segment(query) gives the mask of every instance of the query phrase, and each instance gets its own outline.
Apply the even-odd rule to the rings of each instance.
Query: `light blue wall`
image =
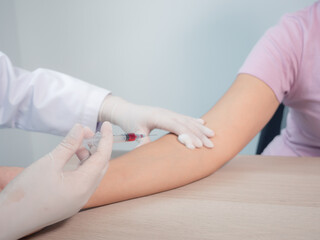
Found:
[[[235,78],[237,71],[255,43],[267,28],[275,24],[284,13],[297,10],[314,2],[310,0],[271,0],[267,1],[245,0],[240,1],[226,0],[130,0],[99,1],[59,0],[52,1],[34,0],[25,1],[21,0],[1,0],[0,5],[0,49],[9,55],[16,65],[31,70],[41,66],[70,74],[89,82],[111,90],[114,94],[133,102],[163,107],[175,111],[197,117],[208,111],[227,89]],[[0,130],[0,164],[25,166],[48,152],[60,141],[59,137],[36,133],[28,133],[17,130]],[[257,137],[241,153],[254,154]],[[122,149],[124,145],[118,145],[114,147]]]

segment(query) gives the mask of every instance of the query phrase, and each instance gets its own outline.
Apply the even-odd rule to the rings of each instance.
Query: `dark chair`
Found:
[[[281,103],[275,113],[271,119],[267,124],[262,130],[260,134],[259,140],[256,152],[256,154],[261,154],[268,144],[272,141],[274,137],[280,134],[281,128],[282,118],[283,120],[284,105],[282,104]]]

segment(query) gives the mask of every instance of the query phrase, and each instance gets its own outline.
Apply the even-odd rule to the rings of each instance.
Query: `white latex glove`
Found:
[[[203,145],[209,148],[213,148],[213,144],[209,138],[214,136],[214,132],[205,126],[203,119],[197,119],[175,113],[165,109],[153,107],[138,105],[130,103],[116,96],[109,95],[104,100],[100,108],[99,119],[100,122],[107,121],[119,126],[126,132],[136,133],[148,135],[154,128],[162,129],[174,133],[179,136],[178,140],[189,148],[191,149],[203,147]],[[143,138],[140,143],[140,146],[150,141],[149,138]]]
[[[84,137],[89,137],[93,135],[92,131],[78,124],[74,126],[65,139],[51,152],[28,167],[9,183],[0,194],[0,239],[17,239],[40,229],[76,214],[85,204],[93,193],[107,170],[112,147],[112,131],[110,123],[104,123],[101,130],[102,137],[96,152],[85,161],[76,170],[70,171],[63,171],[63,168],[66,163],[80,148],[83,156],[84,152],[82,145],[82,141]]]

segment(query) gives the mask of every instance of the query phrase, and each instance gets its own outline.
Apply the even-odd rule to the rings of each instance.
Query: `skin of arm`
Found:
[[[251,75],[245,74],[240,74],[227,92],[208,113],[203,116],[207,126],[215,131],[215,136],[212,140],[215,146],[213,149],[202,148],[200,149],[190,150],[180,144],[179,143],[176,136],[169,134],[153,142],[138,148],[122,156],[111,161],[107,172],[96,191],[91,197],[84,208],[89,208],[147,195],[179,187],[193,182],[210,175],[235,156],[264,126],[269,120],[277,109],[279,102],[271,88],[259,79]]]

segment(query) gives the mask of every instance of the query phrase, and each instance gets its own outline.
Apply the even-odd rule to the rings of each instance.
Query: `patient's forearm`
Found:
[[[189,150],[177,142],[176,136],[172,135],[168,135],[155,142],[151,143],[144,147],[139,148],[123,156],[111,161],[108,171],[101,183],[98,189],[87,203],[86,207],[96,206],[110,203],[146,195],[162,191],[180,186],[196,180],[202,177],[203,168],[204,166],[203,161],[208,161],[208,159],[203,157],[204,153],[210,151],[204,149],[199,153],[195,154],[200,150]],[[209,173],[208,169],[204,169]]]
[[[212,173],[233,157],[255,136],[271,117],[278,105],[279,104],[271,89],[258,79],[248,75],[240,75],[229,91],[224,96],[203,118],[207,122],[207,126],[214,130],[216,134],[212,140],[215,146],[212,150],[204,148],[193,150],[189,150],[178,142],[176,136],[170,134],[158,140],[111,161],[108,171],[97,190],[86,205],[85,208],[97,206],[146,195],[170,189],[184,185],[202,178]]]
[[[0,166],[0,193],[3,190],[6,185],[20,173],[23,171],[23,168],[19,167],[10,167]]]

